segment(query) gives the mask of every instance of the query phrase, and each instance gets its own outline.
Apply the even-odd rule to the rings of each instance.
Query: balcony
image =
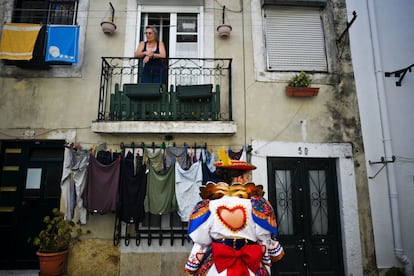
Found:
[[[168,58],[164,60],[165,83],[140,83],[143,68],[141,59],[122,57],[102,57],[100,88],[97,119],[92,124],[92,131],[99,133],[189,133],[207,133],[235,134],[236,126],[232,119],[232,82],[231,59]]]

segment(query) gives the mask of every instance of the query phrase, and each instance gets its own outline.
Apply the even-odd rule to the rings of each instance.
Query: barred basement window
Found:
[[[165,245],[173,246],[176,245],[181,245],[183,246],[188,243],[187,233],[188,223],[186,222],[181,222],[179,216],[175,213],[160,215],[154,215],[146,212],[144,222],[135,224],[134,223],[128,224],[122,221],[116,216],[114,231],[113,244],[117,245],[121,242],[128,246],[131,242],[138,246],[145,242],[149,246],[153,245],[154,243],[160,246]]]
[[[181,244],[183,246],[190,242],[187,236],[188,222],[182,220],[176,210],[168,213],[158,214],[150,213],[150,209],[146,211],[142,218],[135,217],[131,216],[125,217],[125,210],[137,208],[127,204],[127,199],[131,194],[127,192],[130,186],[121,181],[119,193],[120,195],[115,220],[113,238],[113,244],[117,245],[123,242],[126,247],[131,243],[137,246],[144,244],[149,246],[153,245],[157,245],[161,246],[166,245],[173,246]],[[151,174],[149,171],[150,161],[144,167],[139,164],[145,164],[145,146],[143,142],[141,145],[132,144],[127,146],[121,143],[122,155],[126,157],[130,154],[129,158],[135,158],[133,163],[135,167],[136,175],[140,175],[144,172]],[[198,149],[194,151],[201,153],[201,148],[195,145],[193,149]],[[148,185],[151,183],[145,183],[146,188],[144,192],[148,193]],[[152,142],[152,149],[155,153],[155,144]],[[135,204],[141,204],[137,198]],[[166,149],[164,142],[161,148]],[[145,193],[145,197],[152,196]],[[127,174],[127,168],[123,171]],[[206,149],[207,145],[202,148]],[[175,148],[175,143],[172,144]]]

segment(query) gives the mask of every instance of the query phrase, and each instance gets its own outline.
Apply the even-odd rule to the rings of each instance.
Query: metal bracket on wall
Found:
[[[376,177],[388,163],[394,163],[397,157],[393,156],[392,155],[391,160],[386,160],[385,157],[381,157],[380,161],[372,161],[370,160],[368,161],[370,165],[377,164],[383,164],[381,168],[372,176],[369,176],[369,179],[372,179]]]
[[[396,81],[396,86],[401,86],[401,83],[405,76],[407,72],[411,72],[412,71],[412,67],[414,67],[414,64],[413,64],[409,66],[408,67],[391,72],[385,72],[385,77],[391,77],[393,74],[396,78],[400,78],[398,79],[400,80]]]
[[[349,29],[356,19],[357,17],[357,15],[355,11],[353,11],[353,19],[352,17],[351,21],[347,22],[346,28],[345,29],[336,41],[336,45],[338,52],[339,56],[338,56],[342,61],[342,58],[346,44],[347,43],[342,42],[343,39],[346,33],[347,34],[349,30]]]
[[[357,17],[356,11],[353,11],[353,17],[350,22],[347,22],[347,25],[345,29],[337,40],[337,44],[340,43],[343,37],[348,31],[352,24],[353,24]]]

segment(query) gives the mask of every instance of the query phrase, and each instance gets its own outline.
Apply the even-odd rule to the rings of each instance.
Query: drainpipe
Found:
[[[383,139],[383,143],[385,156],[385,160],[390,160],[393,155],[393,151],[391,141],[391,133],[389,124],[384,85],[383,80],[383,73],[380,52],[380,48],[378,34],[378,29],[374,4],[375,0],[368,0],[367,10],[370,23],[370,28],[374,58],[374,66],[377,89],[377,94],[379,102],[379,107]],[[403,264],[406,276],[413,276],[413,268],[410,260],[404,252],[402,244],[399,211],[399,196],[397,188],[395,173],[395,167],[393,162],[389,162],[386,167],[386,172],[388,185],[391,214],[392,225],[394,245],[394,253],[397,259]]]

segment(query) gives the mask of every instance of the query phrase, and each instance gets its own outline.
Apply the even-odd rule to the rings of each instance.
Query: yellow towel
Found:
[[[37,37],[41,28],[40,24],[13,23],[5,23],[3,27],[2,37],[0,44],[0,59],[19,60],[28,60],[32,59],[33,53],[34,48]]]

